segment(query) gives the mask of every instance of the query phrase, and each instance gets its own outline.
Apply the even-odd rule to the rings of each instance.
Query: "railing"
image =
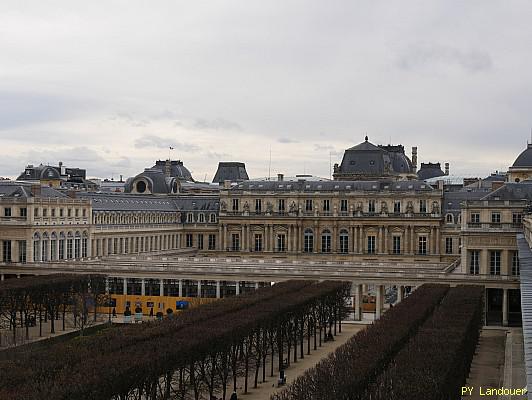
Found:
[[[492,230],[511,231],[513,232],[521,230],[523,228],[522,224],[506,223],[484,223],[468,222],[467,225],[467,229],[478,230]]]

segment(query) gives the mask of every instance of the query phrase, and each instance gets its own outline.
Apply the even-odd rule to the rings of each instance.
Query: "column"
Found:
[[[201,286],[201,280],[198,280],[197,283],[197,296],[198,298],[202,297]]]
[[[360,226],[359,229],[359,241],[358,252],[359,254],[363,254],[364,252],[364,245],[363,241],[364,237],[364,230],[362,226]]]
[[[333,235],[331,242],[331,252],[333,253],[337,253],[339,252],[338,245],[338,229],[336,223],[335,223],[333,227],[332,235]]]
[[[124,277],[123,280],[123,294],[125,295],[129,294],[127,292],[127,278]]]
[[[270,231],[270,250],[273,252],[275,248],[274,228],[273,224],[272,223],[270,226],[269,233]]]
[[[222,232],[222,227],[220,224],[218,231],[218,242],[217,244],[218,250],[223,250],[223,244],[222,240],[223,240]]]
[[[178,295],[179,297],[183,297],[183,284],[181,279],[180,278],[178,285]]]
[[[227,251],[227,226],[225,223],[223,226],[223,238],[222,236],[223,242],[223,246],[222,251]]]
[[[383,239],[383,227],[381,226],[380,225],[378,229],[377,240],[377,246],[376,253],[378,254],[382,254],[383,252],[382,237]]]
[[[404,286],[402,285],[398,285],[397,288],[397,297],[396,304],[402,301],[404,297]]]
[[[361,310],[362,302],[362,286],[361,284],[357,284],[353,282],[352,285],[351,289],[353,296],[354,318],[356,320],[360,321],[362,318],[362,308]]]
[[[5,279],[5,278],[4,274],[0,274],[0,281],[4,281]]]
[[[240,290],[239,281],[234,282],[236,283],[236,295],[239,295],[240,294]]]
[[[216,298],[221,298],[221,285],[219,280],[217,281],[216,282]]]
[[[251,231],[249,223],[247,226],[246,224],[247,238],[247,249],[245,249],[249,252],[251,251],[253,244],[252,245],[251,235]]]
[[[375,319],[379,319],[382,315],[384,295],[384,286],[382,285],[377,285],[376,290],[377,288],[376,295],[376,310]]]
[[[440,234],[440,230],[437,226],[435,229],[435,249],[435,253],[439,255],[440,253],[440,245],[441,239]]]
[[[160,281],[159,288],[159,292],[160,290],[159,296],[164,296],[164,281],[162,278]]]
[[[388,228],[386,225],[384,228],[384,253],[387,254],[389,253],[388,248],[388,241],[389,243],[388,236]]]
[[[508,326],[508,290],[509,289],[505,288],[503,290],[503,303],[502,308],[503,320],[502,322],[503,326]]]
[[[255,290],[258,290],[259,288],[259,282],[255,282]]]
[[[144,296],[145,296],[146,291],[145,290],[145,280],[143,277],[141,280],[141,295]]]
[[[245,231],[245,227],[243,224],[241,227],[241,236],[240,251],[246,251],[247,249]]]
[[[410,254],[415,254],[414,234],[414,228],[412,225],[410,228]]]

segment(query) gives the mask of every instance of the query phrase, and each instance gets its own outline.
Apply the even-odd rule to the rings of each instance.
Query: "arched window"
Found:
[[[88,235],[86,231],[84,231],[82,235],[81,244],[81,257],[86,258],[88,255]]]
[[[448,213],[450,214],[446,214],[446,223],[450,224],[454,223],[454,219],[452,214]]]
[[[65,259],[65,236],[63,232],[60,232],[59,237],[58,257],[59,260],[61,260]]]
[[[349,238],[348,231],[344,229],[343,228],[340,232],[339,241],[339,247],[340,253],[348,253],[349,249]]]
[[[330,253],[331,251],[331,233],[329,230],[325,230],[322,232],[321,239],[321,252],[324,253]]]
[[[313,231],[310,229],[306,229],[304,232],[304,247],[303,251],[308,253],[313,252],[314,242],[314,238]]]
[[[203,213],[199,213],[198,216],[198,222],[200,223],[204,223],[205,221],[205,217]]]
[[[52,261],[56,261],[57,259],[57,236],[55,232],[52,232],[51,236],[50,247],[50,260]]]
[[[47,233],[45,232],[42,237],[41,245],[41,257],[42,261],[49,261],[49,250],[48,252],[49,246],[49,238]]]
[[[216,215],[215,213],[211,213],[210,216],[210,223],[216,223]]]
[[[187,216],[187,223],[193,223],[194,221],[194,217],[193,213],[188,213]]]
[[[67,237],[67,243],[66,248],[67,246],[66,253],[66,259],[72,259],[73,257],[73,247],[74,243],[73,234],[70,232],[68,232]]]

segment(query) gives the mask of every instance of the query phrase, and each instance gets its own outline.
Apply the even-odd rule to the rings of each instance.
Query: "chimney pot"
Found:
[[[447,161],[445,164],[445,175],[449,175],[449,164]]]
[[[277,174],[278,176],[278,181],[283,181],[284,179],[284,175],[281,173]]]
[[[417,170],[417,146],[413,146],[412,149],[412,162],[414,170]]]

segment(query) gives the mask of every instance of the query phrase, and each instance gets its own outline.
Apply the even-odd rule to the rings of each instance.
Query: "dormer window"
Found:
[[[194,217],[193,213],[188,213],[187,216],[187,223],[193,223],[194,221]]]

